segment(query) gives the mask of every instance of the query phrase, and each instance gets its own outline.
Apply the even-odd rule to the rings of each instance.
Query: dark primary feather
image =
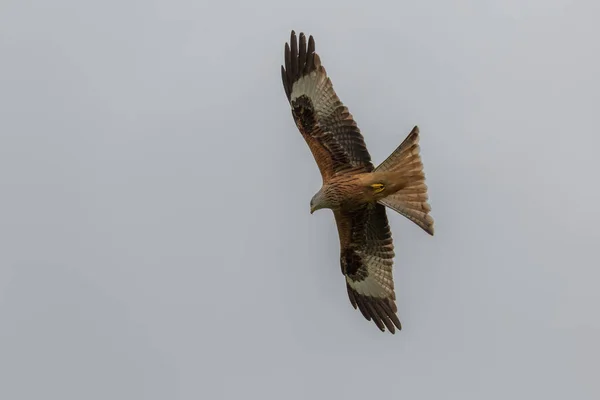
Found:
[[[300,46],[294,31],[292,31],[289,44],[285,44],[284,54],[285,66],[281,66],[282,80],[286,96],[292,108],[292,114],[300,131],[306,140],[325,179],[338,172],[358,168],[369,173],[374,169],[370,155],[367,149],[361,132],[348,109],[337,96],[315,49],[315,43],[312,35],[308,39],[308,45],[304,33],[300,33]],[[314,88],[314,96],[303,95],[293,100],[295,85],[303,76],[309,81],[304,85]],[[318,82],[322,83],[317,87]]]
[[[392,298],[380,298],[358,294],[349,284],[346,284],[348,295],[352,306],[360,311],[364,318],[375,323],[381,331],[385,332],[384,325],[388,329],[390,333],[394,334],[396,330],[401,330],[401,322],[396,314],[397,308]]]

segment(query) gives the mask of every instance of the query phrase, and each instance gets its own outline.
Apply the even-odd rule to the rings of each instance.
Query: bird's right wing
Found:
[[[290,42],[285,44],[285,66],[281,67],[283,86],[292,110],[292,114],[298,128],[312,152],[324,181],[328,180],[331,176],[338,172],[351,169],[371,172],[374,168],[362,135],[347,107],[340,100],[334,90],[330,79],[321,63],[318,55],[315,51],[314,38],[310,36],[307,44],[305,35],[301,32],[299,47],[294,30],[292,31]]]
[[[401,330],[401,325],[396,313],[394,285],[392,272],[394,252],[393,242],[385,207],[380,204],[369,204],[358,210],[350,212],[338,211],[334,212],[340,239],[340,259],[342,271],[346,279],[346,285],[350,302],[354,308],[358,308],[366,319],[375,323],[382,332],[386,329],[395,334],[395,328]]]

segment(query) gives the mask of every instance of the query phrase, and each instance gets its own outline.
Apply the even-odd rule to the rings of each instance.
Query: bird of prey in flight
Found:
[[[322,186],[310,201],[310,213],[320,209],[328,208],[332,210],[337,226],[340,243],[340,255],[341,271],[345,277],[348,296],[353,307],[359,310],[366,319],[374,322],[383,333],[386,329],[392,334],[401,329],[401,324],[396,314],[397,310],[392,271],[394,254],[394,246],[385,208],[392,209],[415,223],[432,236],[434,232],[433,226],[419,145],[419,130],[416,125],[405,139],[377,168],[372,163],[362,135],[347,107],[339,99],[315,49],[314,39],[299,33],[299,44],[296,35],[292,30],[290,44],[286,43],[284,52],[285,66],[281,67],[283,86],[291,108],[292,115],[298,129],[310,148],[322,176]]]

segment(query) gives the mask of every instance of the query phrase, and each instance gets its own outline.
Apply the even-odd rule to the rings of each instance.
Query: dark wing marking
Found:
[[[314,39],[310,35],[307,45],[305,35],[301,32],[299,47],[294,30],[292,31],[290,42],[285,44],[285,66],[281,67],[282,79],[285,92],[292,109],[292,114],[298,128],[308,144],[319,167],[322,176],[325,181],[338,172],[350,169],[362,170],[368,172],[374,169],[362,135],[347,107],[340,100],[334,90],[330,79],[321,63],[318,55],[315,51]]]
[[[341,255],[340,260],[342,271],[346,278],[346,283],[349,299],[353,307],[361,312],[366,319],[375,323],[382,332],[386,329],[395,334],[395,328],[401,330],[401,325],[396,313],[394,285],[392,272],[394,252],[393,242],[384,205],[376,204],[369,204],[358,210],[350,212],[338,211],[334,212],[340,238]]]

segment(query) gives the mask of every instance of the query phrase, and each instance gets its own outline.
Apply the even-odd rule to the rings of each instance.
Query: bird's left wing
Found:
[[[349,299],[354,309],[358,308],[366,319],[375,323],[382,332],[386,329],[395,334],[395,328],[401,330],[401,325],[396,313],[394,285],[392,273],[394,250],[393,242],[385,207],[380,204],[369,204],[358,210],[350,212],[338,211],[334,212],[340,240],[340,259],[342,272],[345,276]]]
[[[305,35],[300,33],[299,47],[294,30],[292,31],[290,42],[285,44],[285,66],[281,67],[283,86],[292,110],[292,114],[298,128],[311,150],[325,182],[337,172],[352,169],[370,172],[374,169],[362,135],[351,114],[338,97],[315,49],[314,38],[310,36],[307,44]]]

